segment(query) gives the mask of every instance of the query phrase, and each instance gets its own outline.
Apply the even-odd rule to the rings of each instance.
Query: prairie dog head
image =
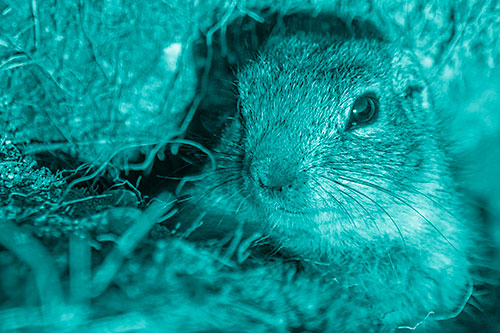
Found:
[[[220,157],[216,176],[210,182],[225,182],[220,192],[232,205],[237,202],[238,209],[251,215],[262,211],[262,224],[279,233],[282,240],[288,239],[303,251],[322,254],[334,248],[341,249],[381,238],[401,243],[422,242],[429,236],[444,248],[455,240],[457,226],[450,222],[454,219],[444,212],[455,204],[450,188],[447,163],[437,129],[437,121],[425,82],[420,77],[419,68],[410,55],[373,40],[348,40],[340,41],[304,34],[271,39],[258,58],[238,73],[239,111],[234,120],[224,131],[218,151]]]

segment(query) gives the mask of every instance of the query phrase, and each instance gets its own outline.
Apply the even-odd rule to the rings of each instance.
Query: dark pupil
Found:
[[[369,121],[373,117],[375,109],[375,105],[371,98],[363,96],[356,100],[353,106],[351,117],[351,125],[355,125]]]

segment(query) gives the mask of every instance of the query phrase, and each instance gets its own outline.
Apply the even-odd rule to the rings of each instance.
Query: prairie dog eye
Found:
[[[362,95],[357,98],[353,104],[351,111],[349,120],[346,129],[350,129],[354,127],[359,126],[366,125],[374,120],[378,112],[378,101],[374,95],[369,94],[367,95]]]

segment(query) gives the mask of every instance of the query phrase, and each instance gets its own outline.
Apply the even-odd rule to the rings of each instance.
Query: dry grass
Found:
[[[134,170],[149,173],[154,157],[163,155],[170,143],[180,142],[199,100],[197,91],[200,81],[206,79],[195,65],[192,47],[204,35],[209,45],[216,32],[224,32],[229,23],[244,15],[260,21],[262,11],[288,13],[308,9],[333,12],[347,20],[356,17],[368,18],[384,27],[387,38],[415,50],[441,95],[439,101],[448,109],[462,110],[449,133],[468,134],[465,161],[476,160],[486,144],[500,158],[494,142],[500,135],[498,80],[493,79],[500,57],[500,3],[494,0],[428,1],[419,0],[371,1],[353,7],[346,1],[245,0],[231,1],[131,1],[113,0],[91,1],[12,1],[0,1],[0,228],[0,331],[43,328],[91,331],[122,331],[139,329],[169,331],[222,330],[266,330],[282,331],[305,324],[304,329],[316,329],[324,325],[328,307],[342,307],[342,301],[320,296],[333,294],[339,286],[294,275],[293,265],[280,262],[256,262],[249,253],[258,238],[240,240],[229,254],[223,244],[213,244],[203,249],[180,238],[154,237],[166,233],[157,223],[172,216],[172,197],[158,198],[147,203],[135,187],[119,176],[120,172]],[[52,171],[35,162],[37,152],[75,163],[63,170]],[[482,121],[488,124],[488,132],[467,126],[474,105]],[[115,184],[103,192],[95,191],[94,186],[103,176]],[[487,193],[500,184],[488,182],[474,191]],[[485,166],[494,177],[496,170],[489,161]]]

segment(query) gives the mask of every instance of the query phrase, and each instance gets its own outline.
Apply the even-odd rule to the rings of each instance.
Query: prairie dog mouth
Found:
[[[298,207],[287,207],[283,205],[277,204],[272,208],[281,213],[286,213],[287,215],[308,216],[313,216],[326,211],[331,211],[331,209],[324,207],[317,207],[305,206],[300,208]]]
[[[260,195],[255,199],[257,200],[252,200],[256,206],[262,208],[266,211],[270,212],[274,211],[278,213],[284,213],[287,215],[306,215],[314,211],[311,209],[304,209],[304,208],[300,210],[286,207],[282,204],[278,203],[267,197]]]

